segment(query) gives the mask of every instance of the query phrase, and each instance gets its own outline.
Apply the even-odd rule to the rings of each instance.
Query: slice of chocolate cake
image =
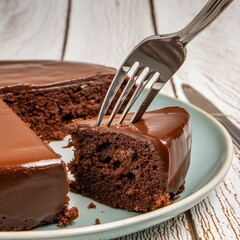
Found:
[[[24,123],[4,102],[0,100],[0,230],[17,230],[30,229],[46,223],[59,222],[60,226],[71,222],[77,215],[77,210],[74,208],[68,211],[68,203],[69,199],[67,195],[68,191],[68,183],[65,163],[28,128]]]
[[[102,66],[72,62],[48,61],[0,61],[0,96],[23,120],[29,124],[31,129],[45,140],[60,140],[65,136],[64,125],[75,118],[90,118],[98,115],[102,100],[106,93],[112,79],[115,73],[113,69],[107,68]]]
[[[145,212],[159,208],[168,205],[184,188],[184,184],[190,161],[191,143],[191,134],[190,117],[187,111],[178,107],[170,107],[145,113],[140,121],[133,124],[127,124],[95,127],[96,119],[83,121],[79,120],[67,126],[68,131],[71,135],[72,139],[71,145],[75,146],[75,151],[74,160],[68,165],[76,180],[73,184],[76,190],[80,192],[84,195],[95,199],[110,206],[122,208],[132,211],[141,211]]]

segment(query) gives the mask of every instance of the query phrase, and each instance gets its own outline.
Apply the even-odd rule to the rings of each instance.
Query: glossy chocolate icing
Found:
[[[33,88],[37,87],[50,86],[60,85],[73,82],[76,80],[79,80],[96,76],[101,75],[115,74],[115,70],[98,65],[89,64],[76,62],[52,61],[32,61],[0,61],[0,89],[7,88],[11,88],[19,86],[23,86]]]
[[[0,163],[0,167],[13,166],[25,164],[30,163],[41,160],[54,159],[59,159],[59,156],[57,155],[43,144],[43,142],[28,128],[25,125],[17,116],[4,102],[0,100],[0,127],[1,131],[0,146],[1,159]]]
[[[56,221],[59,217],[61,212],[66,206],[66,197],[68,190],[68,185],[66,179],[66,174],[65,165],[58,155],[56,154],[40,140],[8,106],[4,102],[0,100],[0,230],[12,230],[29,229],[44,223]]]
[[[98,131],[109,131],[120,132],[138,138],[146,138],[159,154],[161,161],[165,161],[165,171],[167,171],[167,178],[168,176],[166,191],[170,193],[177,193],[180,189],[183,186],[190,162],[191,142],[191,132],[190,117],[188,112],[182,108],[178,107],[168,107],[162,109],[146,112],[140,120],[141,121],[131,124],[126,123],[131,118],[131,113],[126,117],[126,122],[120,125],[113,124],[109,127],[104,127],[105,118],[101,127],[95,127],[96,119],[84,120],[78,120],[67,127],[70,129],[81,127],[90,127]],[[118,116],[115,119],[117,122]]]
[[[168,182],[167,191],[175,193],[177,192],[184,181],[190,162],[191,136],[191,128],[189,120],[189,114],[184,109],[177,107],[173,107],[169,108],[165,108],[158,110],[146,113],[144,117],[140,121],[133,124],[122,126],[119,128],[123,131],[129,132],[148,138],[155,147],[160,156],[162,161],[166,161],[166,167],[168,164]]]

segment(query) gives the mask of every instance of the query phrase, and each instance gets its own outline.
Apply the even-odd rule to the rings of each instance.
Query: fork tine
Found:
[[[141,93],[144,88],[152,77],[154,73],[152,72],[148,72],[151,70],[148,68],[144,68],[147,70],[142,76],[137,87],[128,103],[120,117],[118,124],[121,124],[129,111],[131,108],[133,104],[134,104],[138,97]],[[139,76],[138,81],[140,77],[141,76]]]
[[[134,65],[134,64],[139,63],[136,61],[133,65],[129,67],[123,66],[120,68],[114,77],[114,78],[106,94],[103,102],[98,115],[96,123],[96,126],[98,126],[101,124],[102,120],[108,109],[112,101],[127,75],[130,71]]]
[[[128,81],[117,102],[115,105],[115,106],[107,123],[107,126],[109,126],[114,118],[116,114],[117,114],[123,103],[133,87],[136,82],[141,75],[144,70],[144,67],[139,65],[134,71],[131,78]]]
[[[157,94],[164,85],[165,83],[159,81],[160,73],[156,72],[150,80],[152,83],[146,94],[144,96],[142,100],[134,114],[130,122],[133,123],[138,121],[141,117]]]

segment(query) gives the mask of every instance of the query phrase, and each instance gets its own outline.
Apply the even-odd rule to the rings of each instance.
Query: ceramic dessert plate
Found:
[[[110,239],[142,230],[167,220],[181,213],[194,206],[204,198],[220,183],[227,173],[230,167],[232,158],[232,142],[230,136],[220,123],[203,111],[189,104],[180,101],[176,99],[165,96],[159,94],[150,106],[150,110],[156,109],[168,106],[180,106],[188,110],[191,116],[193,140],[192,145],[191,164],[187,175],[185,191],[181,194],[179,199],[172,204],[166,207],[147,213],[134,213],[118,209],[114,209],[98,203],[89,198],[83,197],[79,194],[70,193],[71,206],[77,206],[80,211],[80,216],[74,223],[66,227],[61,228],[54,224],[40,227],[31,231],[11,232],[0,232],[0,239],[70,239]],[[63,141],[50,143],[51,147],[58,153],[62,155],[63,160],[67,162],[71,160],[73,155],[73,149],[62,148],[68,143],[68,137]],[[91,202],[95,202],[96,208],[87,208]],[[95,221],[98,218],[102,224],[96,225]]]

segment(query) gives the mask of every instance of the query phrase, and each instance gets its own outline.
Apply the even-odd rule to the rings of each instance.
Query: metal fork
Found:
[[[135,84],[136,88],[118,121],[120,125],[140,94],[148,83],[149,87],[132,117],[130,121],[132,123],[137,122],[145,112],[152,101],[168,80],[173,76],[183,63],[186,57],[186,45],[200,32],[216,19],[216,17],[234,0],[210,0],[193,20],[184,28],[182,30],[172,34],[158,35],[151,36],[145,39],[136,46],[123,63],[114,78],[109,88],[102,105],[98,116],[96,126],[99,126],[111,103],[122,84],[124,79],[128,78],[127,82],[107,122],[107,126],[109,126],[125,100],[129,93]]]

